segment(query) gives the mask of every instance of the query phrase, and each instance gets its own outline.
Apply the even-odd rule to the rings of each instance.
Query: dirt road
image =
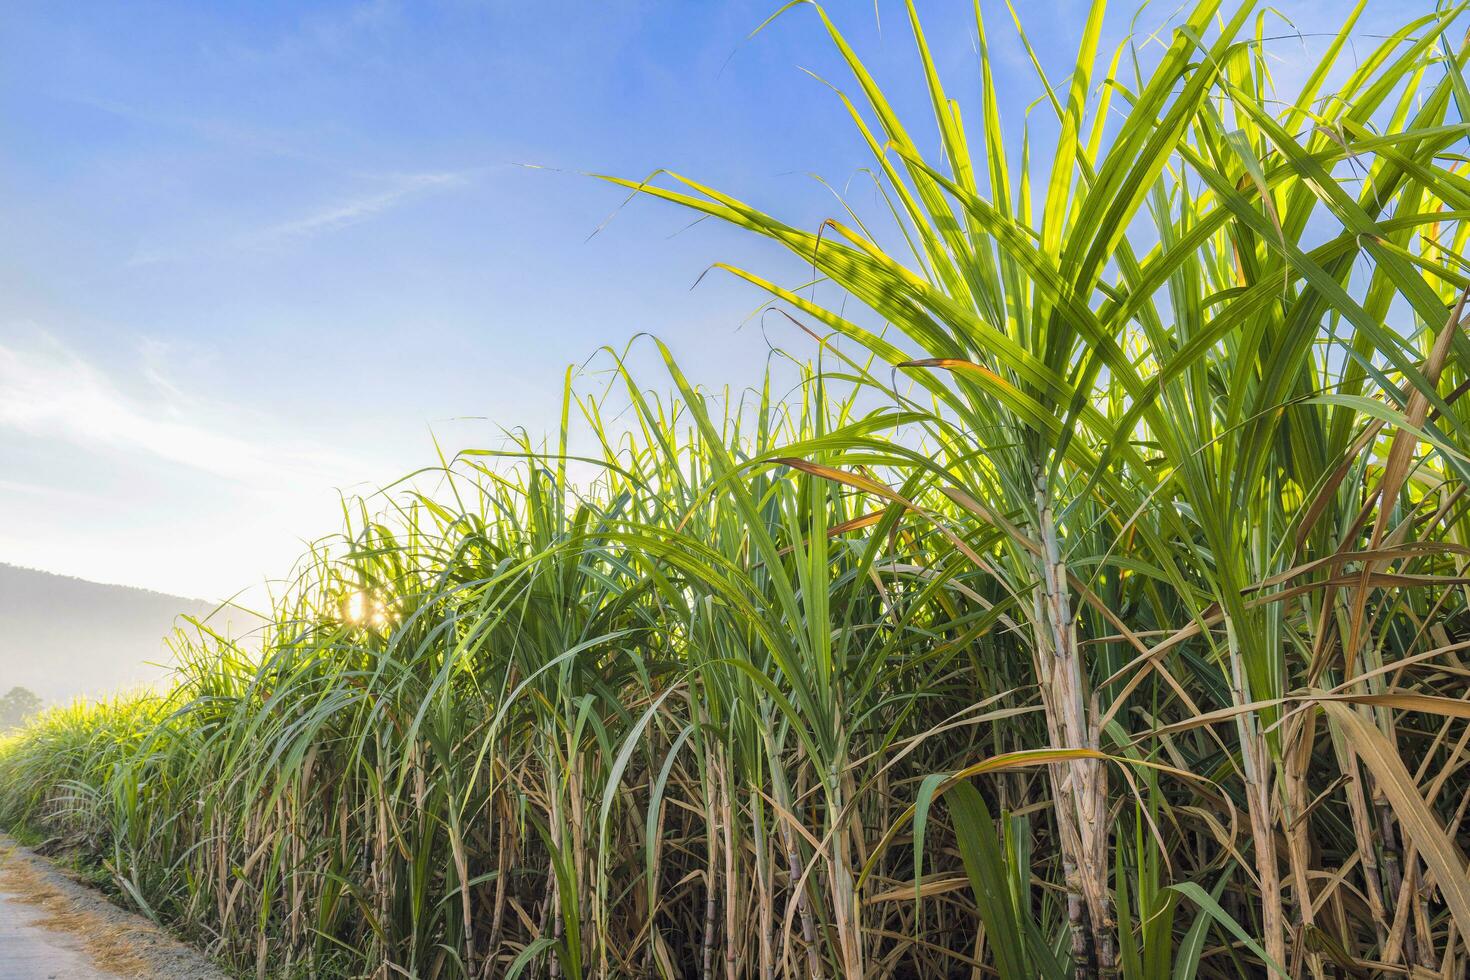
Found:
[[[0,980],[209,980],[227,980],[203,955],[170,937],[146,919],[118,908],[96,891],[73,880],[45,860],[0,835]]]

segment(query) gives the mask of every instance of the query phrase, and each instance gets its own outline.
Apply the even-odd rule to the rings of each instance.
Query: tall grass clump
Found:
[[[1470,789],[1466,688],[1470,341],[1463,331],[1470,191],[1461,7],[1435,8],[1384,37],[1355,36],[1361,3],[1289,92],[1271,78],[1271,15],[1205,0],[1100,58],[1104,5],[1092,6],[1072,74],[1056,85],[1037,69],[1044,140],[1001,119],[980,7],[978,105],[951,98],[911,5],[908,14],[933,121],[904,120],[824,10],[813,9],[852,78],[832,88],[871,154],[880,214],[844,213],[806,230],[678,174],[615,183],[764,237],[813,270],[805,284],[729,267],[816,340],[818,354],[737,395],[696,389],[662,346],[673,394],[647,389],[608,351],[608,384],[590,396],[569,384],[558,440],[461,453],[408,485],[347,507],[345,533],[306,556],[256,655],[202,628],[179,634],[179,686],[167,699],[51,714],[0,747],[0,820],[39,827],[83,849],[140,905],[261,976],[568,977],[1002,977],[1461,976],[1470,956],[1464,813]]]

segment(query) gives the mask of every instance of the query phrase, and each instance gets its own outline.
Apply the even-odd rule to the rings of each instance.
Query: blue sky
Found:
[[[664,338],[697,382],[741,385],[759,374],[767,343],[748,318],[762,297],[719,275],[690,288],[710,262],[727,259],[799,280],[800,270],[768,247],[649,202],[636,202],[589,239],[625,195],[578,173],[596,170],[635,177],[669,166],[814,228],[836,205],[810,172],[842,185],[866,160],[832,95],[797,66],[845,82],[810,10],[793,11],[752,41],[744,40],[776,2],[552,2],[58,3],[8,3],[0,102],[0,372],[0,561],[212,599],[285,572],[304,541],[335,529],[338,489],[367,490],[432,459],[431,430],[449,449],[497,444],[497,425],[553,428],[564,366],[645,330]],[[829,7],[924,136],[931,130],[901,6],[857,0]],[[968,99],[976,77],[967,2],[919,4],[950,88]],[[1000,4],[986,2],[1003,110],[1013,131],[1038,88]],[[1081,22],[1077,2],[1017,4],[1053,78],[1069,69]],[[1339,3],[1284,5],[1304,32],[1336,25]],[[1130,3],[1109,20],[1112,43],[1127,29]],[[1282,47],[1287,73],[1303,45]]]

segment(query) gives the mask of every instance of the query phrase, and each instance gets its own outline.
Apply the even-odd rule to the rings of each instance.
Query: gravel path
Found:
[[[76,881],[44,859],[0,835],[0,980],[227,980],[227,976],[201,954],[171,937],[144,918],[120,909],[95,890]]]

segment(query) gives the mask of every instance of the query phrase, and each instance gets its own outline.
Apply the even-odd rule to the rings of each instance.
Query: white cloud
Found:
[[[100,497],[98,494],[75,489],[15,480],[0,479],[0,493],[22,495],[49,500],[60,498],[87,504],[95,504]]]
[[[299,437],[285,421],[226,404],[168,369],[179,356],[165,345],[149,344],[125,368],[99,356],[82,355],[45,334],[15,340],[14,323],[0,323],[0,459],[15,451],[0,475],[0,561],[103,581],[138,585],[177,595],[225,598],[248,586],[249,603],[265,603],[265,579],[287,573],[310,540],[340,527],[339,487],[349,492],[370,491],[378,485],[354,482],[386,471],[375,447],[353,452]]]
[[[127,393],[110,375],[49,337],[29,349],[0,342],[0,427],[88,448],[143,454],[261,489],[279,486],[282,478],[338,483],[344,475],[363,473],[339,454],[297,442],[289,444],[267,436],[250,437],[228,423],[227,406],[213,406],[183,395],[174,385],[162,383],[156,364],[139,375],[148,382],[148,398]]]
[[[200,241],[185,247],[139,243],[122,263],[124,269],[139,269],[194,258],[226,249],[261,250],[273,248],[370,220],[400,206],[421,195],[466,186],[476,175],[484,172],[483,168],[456,171],[432,172],[371,176],[384,188],[352,196],[341,196],[306,213],[220,240]]]
[[[392,209],[411,197],[429,191],[463,185],[468,180],[465,172],[403,174],[392,179],[392,186],[385,190],[332,203],[310,213],[266,228],[248,237],[248,244],[260,245],[304,237],[363,221]]]

